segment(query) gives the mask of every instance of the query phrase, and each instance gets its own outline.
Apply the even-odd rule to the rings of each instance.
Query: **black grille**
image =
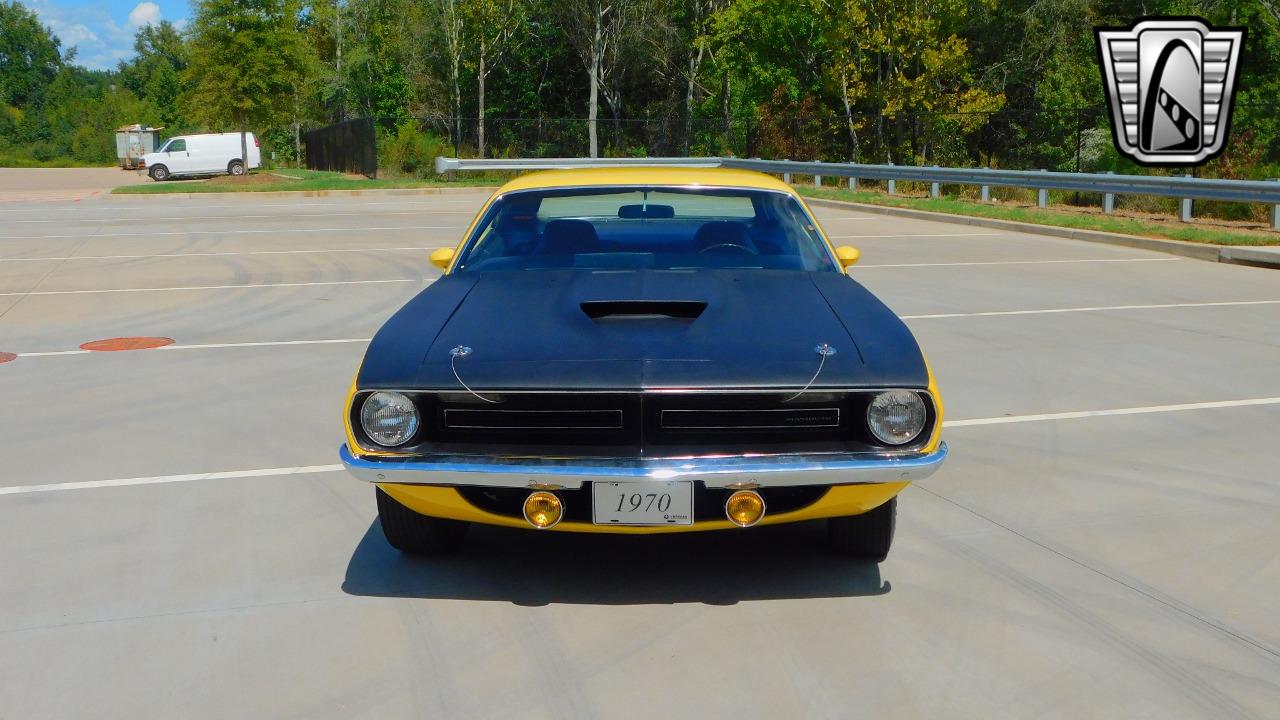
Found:
[[[838,428],[840,424],[840,409],[836,407],[804,409],[668,409],[660,411],[660,426],[665,430],[782,430],[820,428]]]
[[[623,413],[621,409],[577,410],[479,410],[454,408],[443,410],[444,427],[450,429],[489,430],[619,430],[623,428]]]
[[[673,457],[724,454],[762,454],[899,451],[916,449],[927,441],[936,414],[930,402],[926,429],[918,440],[907,446],[887,448],[872,437],[865,423],[866,408],[875,391],[816,391],[796,397],[794,390],[733,392],[487,392],[485,396],[500,401],[496,404],[487,403],[463,392],[410,392],[423,418],[417,435],[401,449],[416,453],[498,454],[576,457]],[[363,400],[358,397],[352,408],[352,426],[361,435],[358,410]]]
[[[813,393],[798,397],[792,392],[731,393],[661,393],[646,397],[644,405],[644,438],[647,446],[662,448],[666,454],[706,454],[702,448],[723,452],[798,452],[855,451],[866,448],[865,429],[860,419],[865,412],[866,400],[857,393]]]
[[[472,505],[482,510],[506,517],[523,519],[522,504],[531,491],[517,488],[458,487],[458,492]],[[816,502],[830,490],[825,486],[801,486],[797,487],[766,488],[757,490],[765,500],[768,515],[799,510]],[[725,519],[724,505],[732,491],[724,488],[708,488],[701,482],[694,482],[694,522]],[[556,491],[566,507],[564,521],[592,523],[591,483],[585,483],[581,489]]]

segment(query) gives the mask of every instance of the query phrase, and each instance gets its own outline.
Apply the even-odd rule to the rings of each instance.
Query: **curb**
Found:
[[[244,197],[284,198],[313,197],[408,196],[474,193],[480,191],[494,192],[499,186],[453,186],[446,187],[360,189],[265,191],[235,191],[182,193],[178,192],[166,193],[107,193],[101,197],[113,201],[130,200],[141,198],[167,198],[171,199],[222,198],[229,196]]]
[[[1167,253],[1200,260],[1280,269],[1280,251],[1272,251],[1243,246],[1221,246],[1166,239],[1160,239],[1097,231],[937,212],[817,198],[805,197],[805,203],[822,207],[841,208],[915,219],[929,220],[994,229],[1004,230],[1099,243]]]

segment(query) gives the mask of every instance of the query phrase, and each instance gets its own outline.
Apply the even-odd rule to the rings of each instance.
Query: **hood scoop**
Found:
[[[581,308],[586,315],[594,320],[615,319],[675,319],[692,320],[698,318],[708,306],[705,301],[671,301],[627,300],[625,301],[588,301],[580,303]]]

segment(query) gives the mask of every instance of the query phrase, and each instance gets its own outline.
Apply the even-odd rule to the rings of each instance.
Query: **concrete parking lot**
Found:
[[[152,181],[146,176],[135,171],[127,171],[117,167],[94,168],[0,168],[0,207],[21,203],[59,201],[70,202],[103,197],[116,187]]]
[[[940,473],[903,493],[894,552],[877,568],[829,555],[815,526],[664,537],[573,536],[480,528],[457,557],[410,560],[387,547],[376,524],[373,491],[336,468],[342,399],[369,337],[389,314],[439,274],[426,262],[428,248],[455,244],[486,192],[412,196],[139,198],[0,205],[0,466],[0,718],[342,718],[583,717],[1280,718],[1280,455],[1280,272],[1059,239],[825,208],[816,211],[829,234],[864,251],[852,273],[907,319],[931,359],[947,403],[952,458]],[[120,336],[171,337],[172,346],[128,352],[84,352],[81,343]]]

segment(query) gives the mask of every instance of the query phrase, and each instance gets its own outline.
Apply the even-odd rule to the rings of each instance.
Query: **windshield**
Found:
[[[455,269],[459,272],[561,268],[679,269],[716,267],[815,270],[837,270],[832,257],[812,220],[794,198],[782,192],[755,190],[670,187],[615,187],[523,191],[506,194],[494,201],[473,232]]]

